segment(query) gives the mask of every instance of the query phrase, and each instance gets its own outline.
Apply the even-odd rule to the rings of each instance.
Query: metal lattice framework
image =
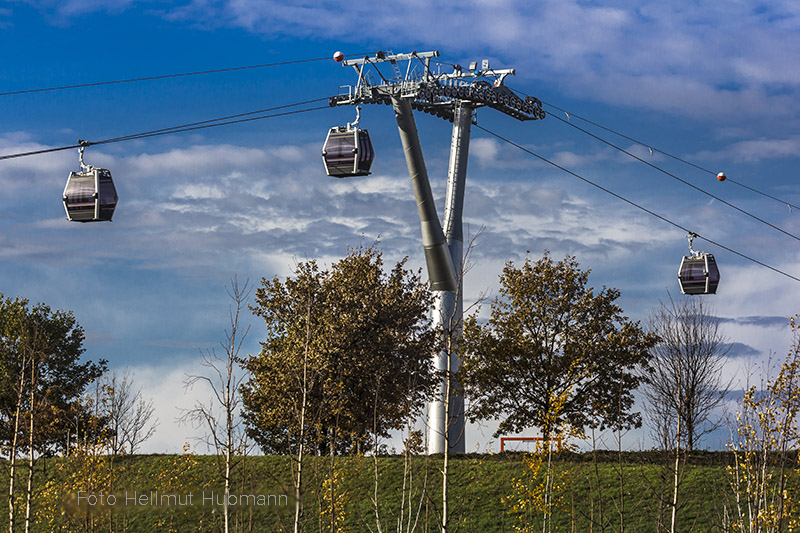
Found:
[[[409,100],[413,109],[434,115],[452,122],[454,118],[453,108],[456,102],[470,102],[473,108],[489,107],[522,121],[542,119],[546,116],[540,100],[531,96],[521,97],[504,85],[505,77],[516,74],[514,69],[490,69],[488,60],[482,60],[480,68],[475,61],[466,69],[459,65],[452,65],[452,72],[440,72],[441,64],[435,64],[435,71],[431,67],[431,58],[440,56],[438,51],[418,53],[396,54],[379,52],[373,57],[342,61],[343,66],[352,66],[358,75],[358,83],[353,86],[344,86],[338,95],[330,99],[330,106],[369,104],[390,104],[393,97]],[[405,69],[400,65],[405,62]]]

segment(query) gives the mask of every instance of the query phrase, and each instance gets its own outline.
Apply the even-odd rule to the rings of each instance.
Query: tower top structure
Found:
[[[432,58],[440,56],[438,51],[404,53],[400,54],[378,51],[375,55],[357,59],[341,60],[342,65],[353,67],[359,79],[355,85],[341,87],[338,95],[330,99],[330,106],[370,104],[391,104],[392,97],[409,100],[412,108],[450,121],[454,120],[454,107],[462,102],[469,102],[473,108],[490,107],[520,120],[532,120],[543,119],[546,115],[540,100],[531,96],[521,97],[505,85],[505,77],[516,74],[514,69],[492,69],[487,60],[471,62],[467,68],[457,64],[433,63]],[[453,71],[443,72],[442,66],[449,66]]]

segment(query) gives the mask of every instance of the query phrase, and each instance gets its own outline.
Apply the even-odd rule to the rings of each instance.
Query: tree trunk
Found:
[[[450,395],[452,380],[451,372],[452,356],[452,332],[448,331],[446,340],[447,344],[447,363],[444,396],[444,409],[445,425],[443,466],[442,471],[443,475],[442,492],[442,512],[441,533],[447,533],[449,524],[448,507],[449,467],[450,431],[450,425],[451,408]]]
[[[10,451],[10,464],[9,485],[8,498],[9,520],[9,533],[13,533],[15,524],[15,511],[14,500],[16,469],[16,463],[17,449],[22,400],[24,392],[24,380],[26,360],[23,357],[20,373],[20,378],[14,420],[14,431]]]
[[[307,301],[306,326],[306,336],[304,349],[303,372],[303,380],[302,401],[300,415],[299,440],[298,449],[297,467],[295,481],[295,506],[294,533],[300,533],[300,522],[302,514],[302,505],[301,501],[302,491],[302,466],[304,446],[305,416],[307,397],[307,385],[308,357],[310,338],[310,316],[311,302]]]
[[[227,366],[227,377],[224,400],[225,401],[226,421],[225,464],[225,502],[223,511],[224,513],[224,532],[229,533],[229,526],[230,518],[229,503],[231,480],[231,469],[233,441],[232,396],[231,385],[232,373],[233,355],[235,348],[235,336],[236,332],[235,327],[232,327],[231,342],[229,346]],[[237,320],[238,318],[238,309],[237,311]]]
[[[223,512],[224,514],[224,529],[225,533],[229,533],[229,507],[230,487],[231,465],[231,445],[230,422],[230,413],[228,413],[228,431],[225,452],[225,486],[224,490],[225,494],[225,499]]]
[[[681,423],[681,417],[677,416],[677,427],[675,440],[676,446],[675,452],[674,475],[673,493],[671,515],[671,533],[675,533],[676,529],[677,502],[678,498],[679,478],[680,441]]]
[[[604,532],[605,528],[603,512],[603,492],[601,486],[599,472],[599,467],[597,459],[597,444],[595,431],[597,430],[592,425],[592,458],[594,469],[594,474],[598,498],[598,523],[600,527],[600,531]],[[594,520],[592,520],[591,526],[593,531]]]
[[[30,528],[33,480],[34,458],[34,430],[35,398],[34,394],[35,388],[35,366],[32,359],[30,378],[30,419],[28,443],[28,471],[26,491],[25,533],[29,533]]]
[[[295,483],[295,506],[294,533],[300,533],[300,523],[302,512],[301,496],[302,494],[302,474],[303,448],[303,441],[304,423],[306,396],[306,392],[304,387],[301,410],[300,432]],[[305,374],[305,364],[304,366],[304,376]]]
[[[621,375],[620,384],[620,388],[618,400],[618,413],[619,419],[617,429],[618,446],[619,488],[619,492],[620,502],[619,507],[620,533],[624,533],[624,510],[625,506],[624,491],[624,479],[622,453],[622,445],[621,441],[622,435],[622,425],[621,421],[622,409],[622,393],[623,395],[622,385],[624,381],[625,373],[624,370]]]
[[[373,504],[376,521],[376,527],[377,533],[382,533],[382,524],[380,516],[379,493],[378,447],[377,418],[377,407],[379,395],[380,385],[377,386],[373,406],[373,469],[374,473]],[[402,521],[403,504],[401,502],[401,508],[400,512]],[[402,530],[402,523],[401,521],[398,529]],[[405,487],[405,476],[403,482],[403,491]],[[405,498],[405,492],[403,492],[402,497]]]

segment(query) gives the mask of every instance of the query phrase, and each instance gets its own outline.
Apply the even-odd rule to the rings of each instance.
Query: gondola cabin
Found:
[[[111,221],[118,199],[117,193],[110,172],[105,169],[90,167],[78,172],[71,172],[63,193],[63,202],[68,220],[80,222],[105,221]]]
[[[340,178],[369,175],[372,162],[374,158],[374,153],[370,138],[367,130],[337,126],[330,129],[327,136],[322,152],[322,157],[328,176]]]
[[[679,269],[678,277],[681,289],[681,293],[689,295],[710,294],[715,294],[720,280],[720,273],[713,255],[708,253],[697,253],[696,255],[688,256],[684,256]]]

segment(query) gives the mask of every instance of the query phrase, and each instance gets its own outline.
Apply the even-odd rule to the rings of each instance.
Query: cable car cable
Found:
[[[101,145],[140,139],[207,128],[224,125],[235,124],[251,121],[284,116],[318,110],[329,109],[329,105],[324,106],[274,114],[235,120],[230,119],[292,107],[322,101],[327,101],[329,97],[317,99],[244,113],[166,128],[154,130],[118,137],[103,140],[45,149],[4,155],[0,155],[0,160],[4,160],[74,149],[84,146]],[[220,122],[226,120],[228,122]]]
[[[329,100],[329,97],[325,97],[311,100],[267,108],[254,111],[236,114],[218,118],[201,121],[165,128],[123,136],[106,140],[104,143],[117,142],[153,136],[152,134],[163,132],[168,132],[172,130],[180,130],[184,128],[206,124],[248,116],[265,113],[297,106],[320,102]]]
[[[625,139],[645,147],[654,152],[657,152],[672,159],[712,175],[717,175],[717,173],[692,162],[657,148],[649,144],[634,138],[574,113],[568,111],[551,103],[543,101],[543,104],[564,113],[569,117],[573,117]],[[726,180],[734,184],[766,197],[794,209],[800,209],[800,206],[791,203],[749,186],[727,176]]]
[[[560,121],[611,147],[648,166],[690,187],[766,225],[796,240],[800,241],[799,237],[757,216],[687,181],[672,173],[653,164],[625,149],[599,136],[556,115],[549,115]]]
[[[159,136],[198,130],[203,129],[220,126],[236,124],[265,119],[298,114],[312,111],[316,111],[330,109],[330,105],[323,106],[261,116],[246,118],[224,122],[219,122],[190,127],[182,127],[178,129],[168,129],[164,131],[157,131],[125,137],[85,143],[85,146],[100,145]]]
[[[588,184],[601,190],[612,196],[629,204],[687,233],[694,233],[696,237],[747,260],[794,280],[800,282],[800,278],[785,272],[779,269],[735,250],[711,239],[688,229],[678,223],[673,221],[606,188],[528,149],[500,135],[477,124],[472,124],[477,128],[487,133],[508,144],[517,148],[538,159],[583,181]]]
[[[97,82],[32,89],[0,92],[0,96],[6,96],[73,89],[118,84],[157,80],[228,72],[288,65],[322,61],[329,61],[330,57],[316,58],[242,66],[200,71],[143,77]],[[348,56],[362,56],[365,54],[348,54]]]
[[[542,103],[552,108],[562,112],[570,119],[573,117],[644,147],[646,147],[652,152],[657,152],[672,159],[707,173],[718,176],[718,173],[687,160],[655,147],[649,144],[591,120],[578,114],[572,113],[554,104],[544,101]],[[800,209],[800,206],[774,196],[749,186],[731,178],[725,176],[725,180],[787,206],[791,209]],[[516,92],[525,96],[521,91],[511,89]],[[570,121],[569,124],[577,128]]]
[[[78,148],[82,146],[90,146],[114,143],[185,132],[225,125],[237,124],[252,121],[283,116],[298,114],[310,111],[329,109],[329,106],[319,106],[321,107],[311,108],[242,119],[234,120],[226,122],[221,122],[177,129],[167,129],[163,131],[158,131],[150,132],[117,138],[107,139],[99,141],[89,141],[79,144],[54,148],[0,156],[0,160],[10,159],[20,157],[43,154],[60,151]]]

